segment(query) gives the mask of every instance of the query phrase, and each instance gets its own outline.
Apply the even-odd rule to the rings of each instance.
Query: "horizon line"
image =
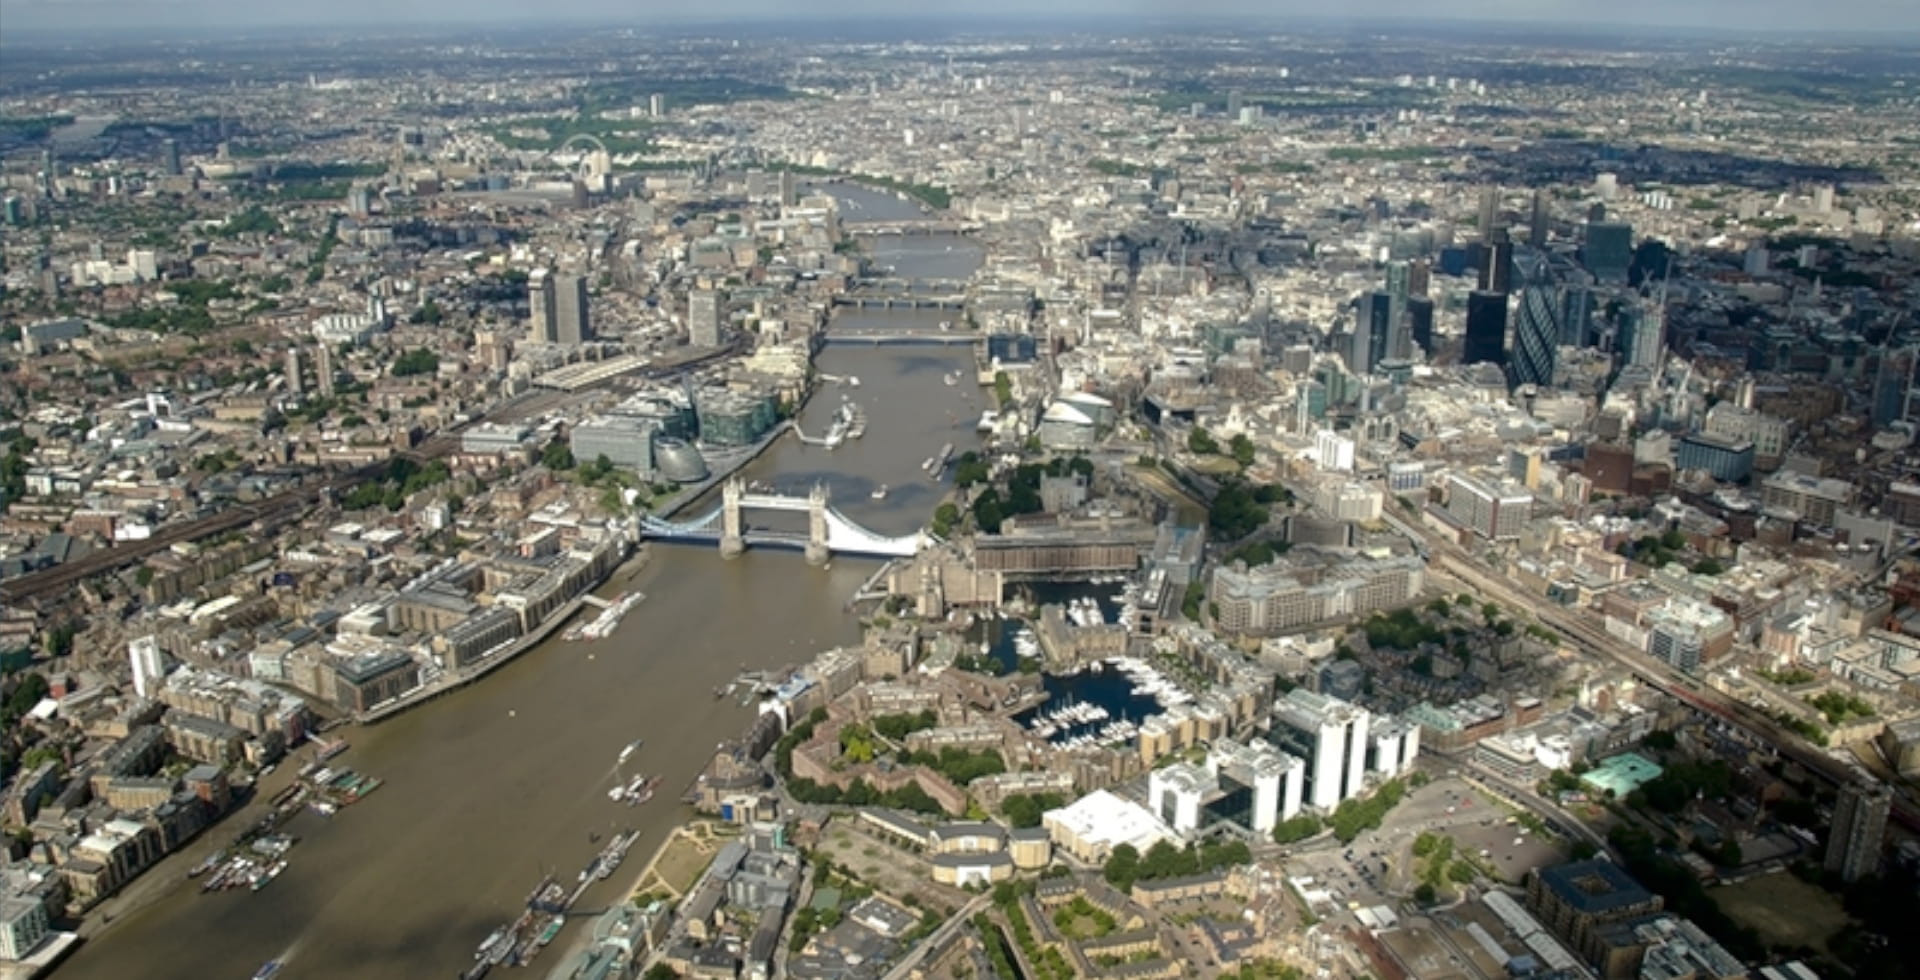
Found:
[[[1320,35],[1334,28],[1403,35],[1437,27],[1454,32],[1486,30],[1494,41],[1502,35],[1563,36],[1569,39],[1663,39],[1677,42],[1712,38],[1815,43],[1846,39],[1870,48],[1920,47],[1920,24],[1893,28],[1848,28],[1712,23],[1630,23],[1478,16],[1451,16],[1440,8],[1412,17],[1383,14],[1273,16],[1213,14],[1176,17],[1160,13],[1072,14],[1005,12],[982,18],[940,12],[869,15],[846,13],[812,16],[752,17],[652,16],[628,21],[602,12],[535,16],[516,11],[457,20],[444,15],[339,21],[297,20],[157,22],[132,21],[11,25],[0,33],[0,48],[24,41],[135,37],[152,42],[188,40],[275,40],[318,35],[392,35],[396,29],[409,33],[467,34],[533,28],[549,35],[612,28],[642,36],[683,37],[721,28],[737,34],[816,33],[855,26],[860,34],[938,30],[957,36],[968,34],[1011,34],[1046,27],[1099,36],[1125,35],[1128,27],[1177,25],[1173,34],[1203,35],[1225,27],[1243,33],[1251,27],[1276,37]],[[27,4],[29,10],[71,9],[61,5]],[[5,4],[19,13],[22,4]]]

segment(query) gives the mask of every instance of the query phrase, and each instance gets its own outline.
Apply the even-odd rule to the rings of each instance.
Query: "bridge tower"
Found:
[[[829,531],[827,518],[828,492],[824,484],[817,483],[808,494],[808,521],[809,525],[808,540],[805,550],[805,560],[811,565],[822,565],[831,559],[828,541]]]
[[[745,549],[741,510],[741,499],[745,489],[736,476],[727,480],[723,486],[722,526],[719,547],[723,558],[738,557]]]

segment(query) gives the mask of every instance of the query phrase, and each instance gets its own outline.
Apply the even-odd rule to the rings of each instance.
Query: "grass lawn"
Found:
[[[1768,945],[1807,946],[1824,952],[1826,940],[1850,921],[1838,900],[1821,889],[1785,871],[1754,877],[1736,884],[1713,888],[1708,893],[1730,917],[1759,933]]]

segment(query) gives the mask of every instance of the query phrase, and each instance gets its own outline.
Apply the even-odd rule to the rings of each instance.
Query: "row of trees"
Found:
[[[1330,822],[1336,837],[1342,844],[1349,843],[1365,830],[1377,829],[1388,812],[1403,798],[1406,787],[1400,779],[1384,782],[1374,794],[1363,799],[1349,799],[1340,803],[1332,815]]]
[[[1144,855],[1131,845],[1121,844],[1113,850],[1103,868],[1103,875],[1108,882],[1123,893],[1129,892],[1135,881],[1188,876],[1248,863],[1251,859],[1250,849],[1241,841],[1215,842],[1180,848],[1165,840],[1161,840],[1148,849]]]

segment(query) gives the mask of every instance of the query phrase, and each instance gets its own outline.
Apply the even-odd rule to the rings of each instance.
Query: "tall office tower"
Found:
[[[41,159],[41,188],[44,195],[50,198],[56,196],[56,186],[57,174],[55,157],[52,148],[47,148],[42,150]]]
[[[1873,422],[1878,428],[1896,421],[1913,420],[1920,405],[1916,403],[1916,369],[1920,367],[1920,348],[1908,346],[1896,349],[1883,349],[1878,361],[1872,389],[1870,410]]]
[[[688,294],[688,333],[690,346],[711,348],[721,346],[723,330],[723,309],[724,301],[721,293],[714,290],[695,290]]]
[[[1411,344],[1406,329],[1406,308],[1411,295],[1412,266],[1406,261],[1389,262],[1386,271],[1386,292],[1389,298],[1387,358],[1405,359],[1411,356]]]
[[[530,319],[528,338],[530,343],[541,344],[558,343],[556,297],[556,289],[552,273],[546,268],[537,268],[529,275],[527,288]]]
[[[1619,310],[1617,328],[1617,345],[1622,354],[1621,363],[1657,371],[1665,360],[1665,310],[1661,303],[1650,300],[1640,300],[1626,304]]]
[[[304,393],[304,382],[302,374],[302,360],[299,346],[289,347],[285,354],[284,371],[287,390],[296,394]]]
[[[1408,334],[1411,344],[1430,357],[1433,352],[1434,301],[1426,296],[1416,296],[1409,299],[1408,306]]]
[[[588,290],[586,277],[578,275],[557,275],[552,277],[554,298],[554,330],[559,344],[575,346],[594,339],[590,316]]]
[[[1549,227],[1549,217],[1547,196],[1544,189],[1536,189],[1532,197],[1528,244],[1535,249],[1543,249],[1548,245]]]
[[[1229,90],[1226,100],[1226,116],[1233,120],[1239,120],[1243,106],[1243,92],[1238,88]]]
[[[166,675],[164,656],[155,637],[150,635],[133,639],[129,644],[129,655],[132,671],[132,683],[138,697],[150,699],[157,697]]]
[[[162,160],[163,170],[166,175],[177,176],[183,174],[183,169],[178,141],[170,138],[162,141]]]
[[[778,176],[778,185],[779,202],[782,207],[790,207],[797,203],[796,175],[790,170],[781,170]]]
[[[1826,870],[1837,873],[1843,881],[1852,882],[1876,872],[1891,802],[1890,792],[1880,783],[1855,783],[1842,786],[1835,806],[1829,841],[1823,864]]]
[[[348,192],[346,205],[349,214],[355,217],[365,217],[371,213],[372,193],[371,189],[364,185],[354,185]]]
[[[1358,375],[1370,374],[1381,361],[1389,357],[1393,331],[1390,317],[1392,308],[1391,296],[1385,291],[1375,291],[1360,300],[1348,361],[1349,370]]]
[[[1512,289],[1513,247],[1504,230],[1497,232],[1494,240],[1485,244],[1481,251],[1481,261],[1478,280],[1479,288],[1484,291],[1507,293]]]
[[[663,117],[666,113],[666,99],[664,94],[656,93],[649,96],[649,115],[656,118]]]
[[[314,361],[315,382],[316,390],[322,397],[331,398],[335,395],[335,370],[333,360],[333,349],[324,342],[316,345]]]
[[[1563,333],[1561,318],[1563,312],[1558,289],[1547,277],[1541,276],[1525,282],[1519,295],[1509,362],[1513,382],[1517,385],[1552,385],[1558,347]]]
[[[1598,221],[1587,224],[1583,258],[1586,268],[1599,282],[1622,283],[1627,281],[1632,262],[1633,249],[1632,226],[1625,222],[1612,222]]]
[[[1585,349],[1593,345],[1593,325],[1594,299],[1593,292],[1584,285],[1564,285],[1561,292],[1561,304],[1562,308],[1560,345]]]
[[[1508,301],[1506,294],[1480,290],[1469,293],[1465,334],[1461,364],[1487,363],[1504,364]]]
[[[1413,260],[1409,263],[1408,284],[1409,296],[1424,297],[1429,295],[1431,281],[1432,265],[1430,260],[1423,258]]]
[[[1489,241],[1496,225],[1501,194],[1501,189],[1497,184],[1481,188],[1479,196],[1478,231],[1481,241]]]

